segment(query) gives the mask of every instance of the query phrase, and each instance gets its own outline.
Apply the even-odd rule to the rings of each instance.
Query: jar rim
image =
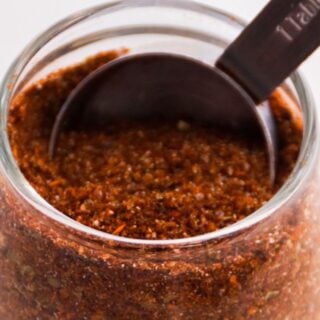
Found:
[[[292,197],[306,180],[316,158],[317,150],[316,138],[318,129],[316,120],[318,115],[312,94],[306,81],[298,71],[290,77],[298,94],[303,112],[305,125],[304,136],[299,157],[295,167],[288,180],[272,199],[259,209],[239,222],[213,232],[189,238],[166,240],[149,240],[129,238],[114,235],[94,229],[79,223],[60,212],[44,200],[29,184],[18,167],[12,154],[7,131],[7,119],[12,93],[10,89],[12,84],[31,58],[37,53],[39,49],[66,28],[93,15],[113,6],[135,6],[151,5],[151,0],[119,0],[80,11],[60,21],[45,31],[30,43],[14,62],[7,72],[1,85],[0,90],[0,146],[1,150],[0,157],[0,172],[9,182],[22,198],[38,211],[57,222],[77,231],[84,235],[89,235],[101,239],[124,245],[152,247],[193,246],[197,244],[212,241],[220,240],[252,227],[270,217]],[[158,0],[154,5],[190,9],[202,12],[206,11],[216,18],[230,21],[242,28],[247,24],[244,20],[222,10],[192,0],[178,1]]]

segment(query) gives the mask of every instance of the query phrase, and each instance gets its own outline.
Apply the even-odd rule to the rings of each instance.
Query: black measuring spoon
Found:
[[[266,101],[272,93],[320,44],[320,0],[272,0],[257,17],[225,51],[214,67],[197,60],[185,56],[163,53],[151,53],[127,56],[110,62],[93,72],[76,87],[60,110],[53,127],[48,152],[53,156],[59,135],[63,127],[68,127],[75,130],[90,127],[107,126],[111,119],[124,117],[138,119],[154,116],[165,117],[187,117],[242,131],[252,130],[254,134],[263,133],[268,150],[271,181],[275,180],[278,148],[276,127],[270,107]]]

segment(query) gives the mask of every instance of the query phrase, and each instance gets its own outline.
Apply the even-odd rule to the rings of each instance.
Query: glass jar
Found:
[[[215,232],[188,239],[159,241],[128,239],[93,230],[72,220],[56,210],[43,200],[26,181],[13,159],[7,135],[7,117],[10,104],[16,93],[29,84],[57,69],[77,62],[94,53],[124,47],[130,48],[130,54],[149,51],[183,53],[212,64],[222,51],[243,29],[244,23],[233,16],[193,1],[157,0],[110,1],[104,5],[80,12],[58,23],[33,41],[16,60],[6,75],[1,89],[0,184],[0,319],[12,320],[45,319],[273,319],[297,319],[312,320],[320,318],[320,250],[320,222],[318,194],[320,190],[318,163],[319,148],[319,116],[305,82],[297,72],[287,81],[292,93],[301,105],[305,124],[304,138],[301,152],[296,168],[287,182],[275,197],[262,208],[237,224]]]

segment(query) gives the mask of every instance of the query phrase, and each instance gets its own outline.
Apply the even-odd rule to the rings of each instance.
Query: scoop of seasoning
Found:
[[[302,126],[298,119],[299,110],[289,109],[283,101],[279,92],[272,97],[271,102],[279,128],[281,143],[278,180],[274,187],[269,183],[268,162],[262,138],[236,135],[223,129],[211,128],[191,120],[178,119],[174,121],[155,120],[145,121],[115,120],[104,130],[94,130],[83,132],[65,131],[62,135],[54,159],[48,157],[48,142],[51,128],[59,108],[76,85],[87,75],[102,64],[116,57],[116,53],[105,53],[90,59],[81,64],[61,70],[36,83],[18,95],[12,105],[9,120],[9,133],[13,153],[23,173],[39,194],[59,210],[82,224],[116,235],[144,239],[170,239],[191,237],[223,228],[248,216],[270,199],[290,174],[297,158],[302,136]]]

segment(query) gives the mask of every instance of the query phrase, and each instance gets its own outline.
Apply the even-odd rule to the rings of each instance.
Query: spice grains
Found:
[[[277,93],[271,101],[281,133],[281,147],[277,181],[274,187],[270,182],[267,155],[262,137],[253,138],[183,120],[169,121],[150,120],[137,122],[126,120],[116,120],[105,128],[88,131],[64,131],[53,159],[48,156],[48,143],[53,121],[60,106],[77,83],[87,74],[103,62],[116,57],[117,52],[113,52],[93,58],[80,65],[59,71],[35,84],[18,96],[12,106],[9,121],[9,134],[14,155],[22,172],[39,194],[60,211],[81,223],[102,231],[131,238],[146,239],[172,239],[192,237],[221,229],[246,217],[258,209],[271,198],[288,177],[294,167],[299,151],[302,135],[302,125],[298,110],[289,110],[281,104],[281,94]],[[291,112],[296,116],[295,123],[286,119]]]
[[[225,320],[263,319],[319,319],[320,252],[316,248],[320,246],[319,201],[317,195],[319,191],[319,170],[313,162],[304,164],[310,167],[299,187],[272,215],[245,229],[222,238],[181,245],[153,246],[117,242],[78,231],[67,223],[60,224],[36,209],[13,189],[5,176],[0,178],[0,318],[9,320],[26,319],[182,319],[186,320],[201,319]],[[228,225],[244,217],[267,201],[287,178],[296,162],[303,130],[301,112],[281,89],[271,99],[281,138],[281,151],[279,167],[279,179],[274,190],[267,182],[267,164],[263,148],[232,136],[226,136],[193,123],[177,122],[148,125],[141,123],[123,122],[103,133],[65,133],[60,142],[55,167],[46,156],[47,141],[55,114],[72,88],[93,69],[118,55],[107,52],[80,65],[55,73],[21,93],[12,104],[9,126],[12,150],[23,172],[37,191],[56,206],[66,201],[63,207],[72,218],[104,231],[150,239],[174,238],[198,234]],[[68,158],[72,154],[85,156],[100,150],[99,143],[107,142],[102,152],[115,153],[117,149],[109,142],[128,142],[130,137],[133,150],[138,154],[127,160],[127,148],[115,154],[118,161],[121,157],[125,164],[112,165],[117,174],[107,180],[117,187],[117,178],[123,194],[128,195],[131,189],[123,183],[129,163],[137,167],[144,190],[139,191],[135,185],[133,194],[148,191],[147,198],[159,200],[159,189],[167,209],[165,218],[176,223],[162,229],[150,219],[144,220],[153,231],[141,228],[138,234],[125,219],[126,212],[130,212],[130,206],[126,199],[113,209],[104,201],[102,209],[96,216],[91,213],[90,206],[96,207],[100,194],[99,189],[106,193],[107,184],[90,166],[102,166],[90,160],[87,168],[84,159],[78,159],[86,179],[85,183],[74,167],[77,159]],[[237,199],[236,190],[248,192],[250,209],[220,224],[232,207],[218,214],[217,210],[210,211],[209,218],[205,215],[208,187],[214,183],[205,175],[212,160],[218,173],[209,177],[219,176],[235,184],[232,193]],[[167,165],[161,170],[168,170],[176,181],[183,181],[188,201],[174,202],[180,210],[167,204],[166,192],[176,193],[177,186],[168,185],[165,178],[160,180],[166,191],[152,184],[142,169],[159,158],[165,159]],[[219,165],[216,157],[201,157],[211,151],[218,152],[221,159],[229,159],[223,153],[232,150],[241,155],[241,166]],[[160,147],[160,155],[169,150],[169,157],[159,157],[154,151],[160,142],[156,132],[164,139],[169,131],[174,139],[167,138],[169,148]],[[253,189],[261,191],[261,200],[250,188],[246,189],[238,182],[242,180],[255,182]],[[198,204],[206,222],[191,217]],[[111,209],[115,213],[107,216],[112,223],[102,223],[101,213]],[[210,138],[229,147],[225,151],[220,147],[214,150]],[[154,210],[154,201],[145,204],[152,214],[162,212]],[[188,152],[192,154],[190,167],[186,165]],[[186,219],[201,222],[194,225],[185,224]],[[32,97],[32,104],[24,104],[26,96]],[[77,134],[81,136],[83,144],[77,146]],[[129,186],[136,179],[128,173]],[[90,137],[95,141],[93,150],[86,150],[92,143]],[[69,188],[69,197],[64,197],[62,191]],[[178,174],[188,172],[189,181]],[[150,168],[154,177],[159,169]],[[186,140],[190,143],[191,151],[184,145]],[[240,209],[247,206],[239,200]],[[68,146],[72,152],[68,153],[63,147]],[[246,170],[246,162],[250,164],[250,170]],[[46,182],[53,191],[52,197]],[[21,121],[28,116],[28,123]],[[140,145],[146,147],[139,152]],[[177,152],[176,158],[170,152]],[[154,152],[148,155],[149,148]]]

